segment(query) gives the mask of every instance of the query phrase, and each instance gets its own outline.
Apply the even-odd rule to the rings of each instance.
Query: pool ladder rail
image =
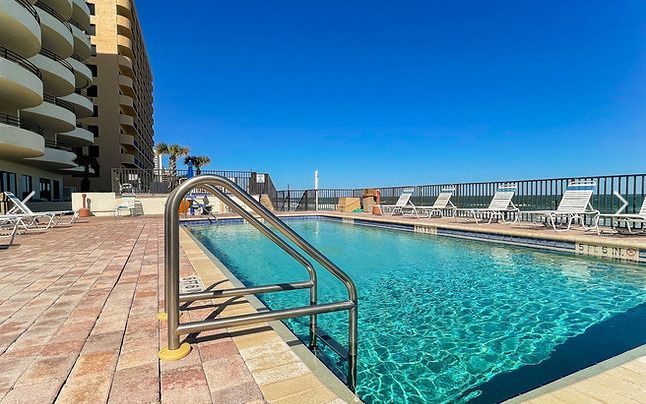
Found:
[[[348,275],[243,189],[225,177],[214,175],[200,175],[185,181],[171,192],[165,207],[164,225],[165,267],[165,313],[160,313],[160,318],[167,319],[168,335],[168,346],[160,351],[159,355],[162,360],[178,360],[190,353],[190,345],[185,342],[180,344],[180,336],[210,330],[309,316],[310,350],[316,351],[319,339],[348,362],[346,384],[354,392],[356,388],[357,378],[357,326],[358,314],[356,285]],[[310,279],[305,281],[205,291],[179,294],[179,210],[181,202],[193,188],[205,189],[216,197],[304,267]],[[248,314],[183,323],[179,323],[180,313],[180,304],[216,298],[231,297],[295,290],[297,289],[310,289],[310,301],[308,306],[277,310],[272,310]],[[304,256],[302,251],[343,283],[347,291],[348,300],[322,304],[317,303],[317,274],[311,262]],[[329,337],[320,338],[323,333],[317,326],[317,314],[348,311],[348,350],[342,349],[336,342],[331,343]],[[267,223],[299,248],[301,253],[265,224]],[[229,195],[233,195],[254,213],[249,212],[245,207],[233,200]],[[253,213],[260,217],[264,222],[257,218]]]

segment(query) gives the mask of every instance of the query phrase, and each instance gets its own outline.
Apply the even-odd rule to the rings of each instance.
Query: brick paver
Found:
[[[90,402],[155,402],[236,403],[277,401],[326,402],[336,398],[316,380],[309,380],[299,389],[297,377],[313,377],[285,343],[265,327],[256,332],[233,330],[206,332],[189,339],[194,348],[188,357],[176,362],[160,362],[157,357],[160,346],[166,345],[165,324],[156,321],[156,314],[163,305],[163,225],[161,217],[134,218],[92,218],[74,226],[18,236],[14,247],[0,251],[0,401],[4,403],[27,402],[54,402],[67,403]],[[210,260],[183,235],[181,262],[183,275],[195,274],[194,264],[202,268],[201,275],[205,284],[227,281],[219,271],[203,273]],[[215,306],[209,301],[189,306],[181,319],[200,320],[213,313]],[[253,311],[243,299],[222,311],[228,315]],[[272,373],[272,351],[283,370]]]

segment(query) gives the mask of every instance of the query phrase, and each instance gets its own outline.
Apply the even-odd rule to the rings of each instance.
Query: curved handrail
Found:
[[[213,175],[202,175],[190,179],[182,183],[169,195],[165,209],[165,221],[164,234],[166,239],[165,246],[165,296],[168,321],[169,350],[179,349],[179,314],[178,310],[179,292],[179,210],[180,204],[192,188],[208,188],[216,190],[215,196],[231,206],[237,205],[223,192],[214,187],[221,187],[239,199],[253,211],[260,216],[342,282],[347,291],[349,300],[345,306],[343,303],[313,306],[319,311],[308,311],[304,309],[292,309],[291,314],[313,314],[333,311],[341,309],[349,312],[348,320],[349,324],[348,339],[348,384],[352,390],[356,385],[357,350],[358,296],[356,286],[351,278],[335,264],[283,222],[274,214],[252,197],[236,184],[224,177]],[[290,314],[284,311],[277,314],[276,319],[287,318],[278,316]]]

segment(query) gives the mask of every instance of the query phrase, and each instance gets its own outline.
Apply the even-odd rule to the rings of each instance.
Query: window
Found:
[[[40,199],[44,200],[51,201],[51,180],[46,178],[40,178]]]
[[[95,15],[95,5],[90,3],[87,3],[88,7],[89,7],[90,13],[91,15]]]
[[[11,172],[0,171],[0,192],[11,192],[17,194],[16,174]]]
[[[98,105],[95,104],[93,107],[93,115],[91,116],[95,117],[98,117]]]
[[[98,93],[97,92],[97,86],[95,85],[93,85],[86,89],[87,96],[92,97],[96,97]]]
[[[60,182],[59,180],[53,180],[53,200],[57,201],[60,200],[61,195]]]
[[[22,199],[26,198],[33,190],[33,181],[32,176],[26,175],[22,175],[21,178],[21,185]]]
[[[97,45],[93,44],[91,46],[91,54],[92,56],[96,56],[97,52],[96,54],[96,46]]]
[[[93,77],[97,77],[97,67],[96,65],[88,64],[88,68],[91,70],[92,74]]]
[[[99,157],[99,146],[89,146],[88,149],[88,155],[91,157]]]
[[[94,137],[98,137],[99,135],[99,127],[95,125],[88,125],[87,130],[88,130],[94,134]]]
[[[88,35],[92,35],[92,36],[96,35],[96,25],[92,23],[86,31]]]

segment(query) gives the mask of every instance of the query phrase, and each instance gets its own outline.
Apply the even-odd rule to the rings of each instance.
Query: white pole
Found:
[[[318,211],[319,209],[318,193],[319,179],[319,174],[317,168],[314,172],[314,179],[315,199],[315,210]]]

